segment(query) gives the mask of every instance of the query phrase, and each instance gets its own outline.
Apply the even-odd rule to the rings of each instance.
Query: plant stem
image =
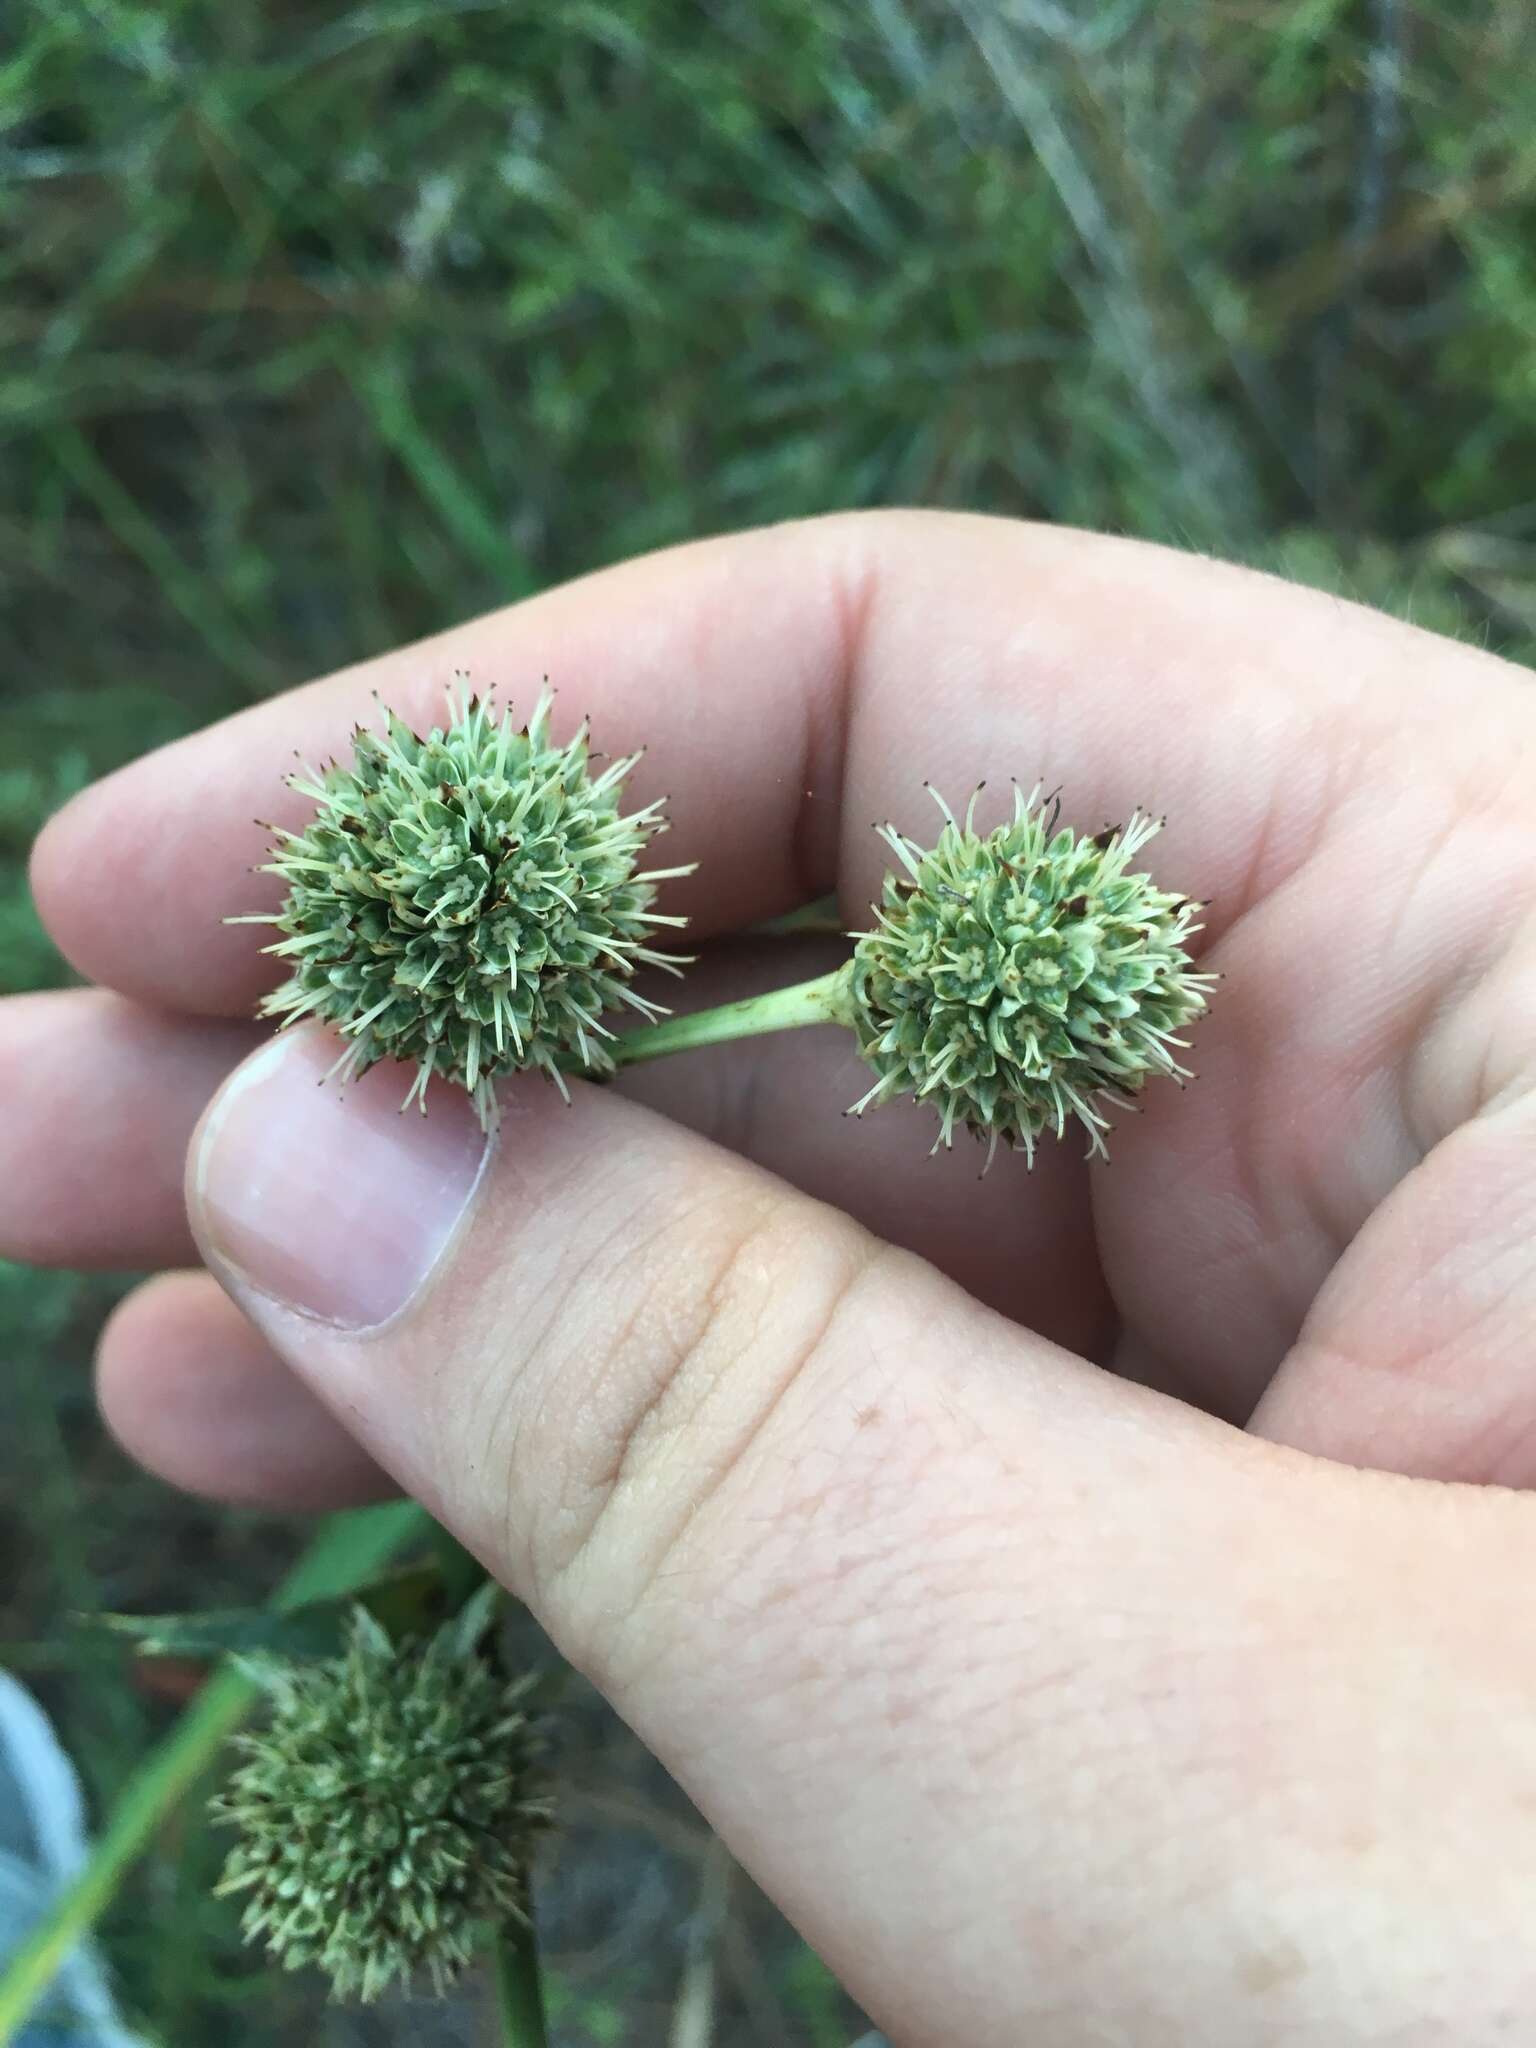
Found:
[[[620,1037],[611,1048],[616,1064],[625,1066],[687,1050],[738,1039],[817,1024],[846,1021],[843,994],[847,977],[846,965],[816,979],[699,1012],[672,1017]]]
[[[144,1759],[124,1787],[83,1871],[56,1901],[0,1975],[0,2048],[12,2042],[73,1948],[110,1903],[124,1877],[170,1809],[184,1795],[254,1703],[259,1688],[235,1668],[227,1666],[209,1679],[163,1742]],[[403,1502],[332,1516],[271,1598],[274,1609],[289,1610],[354,1590],[431,1525],[424,1511],[412,1503]]]
[[[747,935],[753,937],[781,937],[811,934],[846,936],[846,919],[841,915],[837,896],[832,894],[750,927]]]
[[[686,1928],[687,1949],[668,2039],[668,2048],[711,2048],[715,2027],[717,1992],[716,1951],[721,1930],[728,1908],[733,1864],[719,1837],[711,1837],[703,1859],[698,1902]]]
[[[530,1912],[527,1922],[498,1928],[493,1938],[491,1952],[500,2048],[547,2048],[547,2028],[537,1939]]]

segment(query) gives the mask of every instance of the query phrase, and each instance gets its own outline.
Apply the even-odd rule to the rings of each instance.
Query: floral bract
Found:
[[[1215,977],[1194,972],[1186,947],[1199,905],[1164,891],[1128,865],[1161,825],[1141,813],[1091,839],[1056,826],[1056,813],[1016,789],[1014,817],[984,838],[973,830],[975,800],[961,823],[936,796],[946,818],[935,848],[927,852],[888,825],[881,832],[902,865],[887,879],[874,930],[859,937],[851,968],[849,1012],[862,1054],[880,1077],[854,1111],[905,1093],[933,1103],[940,1117],[939,1143],[950,1144],[957,1124],[988,1140],[1022,1147],[1030,1159],[1042,1133],[1063,1134],[1069,1117],[1083,1123],[1093,1152],[1104,1153],[1105,1107],[1124,1106],[1150,1075],[1184,1076],[1174,1054],[1185,1045],[1176,1033],[1202,1011]]]
[[[522,728],[478,698],[465,697],[452,724],[420,738],[391,713],[383,730],[356,729],[352,763],[290,778],[291,786],[315,801],[316,815],[301,832],[282,831],[267,869],[289,885],[281,913],[272,919],[284,936],[268,950],[290,963],[290,978],[264,1001],[263,1012],[288,1024],[313,1015],[335,1026],[350,1042],[337,1067],[348,1077],[384,1059],[415,1063],[418,1075],[407,1099],[421,1098],[433,1073],[469,1089],[485,1122],[495,1121],[494,1078],[516,1069],[541,1068],[565,1088],[560,1069],[611,1072],[604,1016],[626,1005],[650,1018],[662,1013],[629,986],[638,966],[680,964],[650,944],[657,927],[684,923],[653,911],[657,882],[687,869],[637,873],[646,842],[666,829],[659,802],[622,815],[621,788],[638,755],[592,772],[585,724],[563,747],[550,741],[547,696]]]
[[[425,1974],[440,1992],[469,1959],[487,1924],[505,1924],[525,1916],[528,1863],[535,1834],[547,1824],[547,1809],[531,1790],[532,1745],[517,1686],[508,1686],[467,1644],[458,1621],[424,1643],[398,1645],[364,1609],[357,1609],[345,1655],[312,1665],[272,1665],[255,1669],[273,1699],[268,1726],[235,1739],[244,1759],[213,1806],[214,1817],[241,1830],[217,1889],[247,1895],[242,1927],[292,1969],[312,1963],[329,1973],[336,1995],[372,1999],[391,1984]]]

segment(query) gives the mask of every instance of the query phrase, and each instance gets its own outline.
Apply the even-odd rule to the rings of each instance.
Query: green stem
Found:
[[[819,978],[700,1012],[668,1018],[659,1023],[627,1034],[615,1042],[611,1050],[618,1065],[624,1066],[714,1044],[822,1023],[847,1021],[843,1002],[848,969],[845,965]]]
[[[781,937],[807,935],[847,936],[846,920],[840,911],[838,897],[834,894],[816,900],[749,928],[747,935],[753,937]]]
[[[494,1935],[491,1949],[500,2048],[547,2048],[547,2025],[536,1933],[530,1916],[525,1923],[499,1928]]]
[[[0,2048],[13,2040],[74,1947],[110,1903],[124,1877],[170,1809],[185,1794],[256,1701],[258,1687],[235,1668],[227,1666],[208,1680],[162,1744],[146,1757],[124,1787],[82,1873],[56,1901],[0,1975]],[[411,1502],[400,1502],[331,1517],[271,1599],[274,1609],[289,1610],[352,1591],[430,1527],[428,1516]]]

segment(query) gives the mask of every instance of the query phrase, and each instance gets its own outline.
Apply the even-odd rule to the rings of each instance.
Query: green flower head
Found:
[[[1203,1010],[1216,977],[1194,972],[1186,947],[1199,905],[1163,890],[1129,865],[1161,823],[1140,813],[1091,839],[1057,826],[1059,803],[1015,790],[1014,817],[984,838],[973,830],[975,797],[962,823],[933,792],[946,822],[928,853],[887,824],[881,832],[902,866],[887,879],[874,930],[857,937],[847,1007],[862,1055],[880,1077],[853,1112],[906,1093],[934,1104],[940,1117],[939,1144],[950,1145],[957,1124],[988,1140],[988,1161],[999,1140],[1032,1154],[1043,1132],[1062,1137],[1069,1117],[1086,1127],[1091,1153],[1105,1154],[1106,1107],[1126,1107],[1150,1075],[1186,1076],[1174,1055],[1180,1030]]]
[[[244,1758],[211,1808],[216,1819],[241,1830],[217,1890],[247,1896],[241,1928],[249,1940],[263,1940],[288,1969],[316,1965],[329,1974],[335,1995],[373,1999],[392,1983],[426,1975],[440,1992],[467,1962],[486,1925],[525,1916],[528,1868],[534,1837],[547,1823],[547,1809],[532,1791],[533,1745],[520,1701],[525,1686],[508,1686],[472,1648],[462,1617],[424,1643],[398,1645],[364,1609],[357,1609],[344,1655],[311,1665],[254,1664],[273,1704],[265,1729],[235,1738]]]
[[[290,786],[315,801],[315,816],[299,833],[280,830],[268,866],[289,889],[279,915],[238,921],[275,923],[283,936],[268,950],[288,964],[290,978],[263,1001],[262,1012],[286,1025],[311,1016],[330,1023],[348,1042],[336,1069],[347,1079],[386,1059],[414,1063],[418,1074],[405,1101],[424,1098],[434,1073],[470,1091],[487,1126],[496,1120],[494,1080],[513,1069],[541,1068],[565,1092],[562,1068],[600,1074],[613,1070],[604,1016],[626,1006],[648,1017],[664,1014],[629,985],[642,964],[674,970],[683,963],[651,945],[657,928],[685,922],[653,911],[657,883],[689,868],[637,872],[647,841],[666,829],[659,802],[623,816],[619,794],[637,755],[592,772],[585,724],[563,747],[550,741],[547,695],[522,727],[469,693],[461,680],[456,719],[421,738],[391,713],[382,730],[356,729],[350,763],[290,777]]]

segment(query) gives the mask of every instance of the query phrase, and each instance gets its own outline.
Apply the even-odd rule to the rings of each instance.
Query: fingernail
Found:
[[[211,1255],[261,1292],[296,1310],[352,1330],[372,1328],[399,1314],[429,1281],[472,1203],[488,1147],[467,1095],[434,1082],[425,1115],[399,1109],[412,1073],[394,1063],[380,1066],[343,1088],[323,1079],[339,1053],[336,1040],[320,1029],[282,1034],[238,1069],[209,1109],[189,1163],[188,1196]]]

